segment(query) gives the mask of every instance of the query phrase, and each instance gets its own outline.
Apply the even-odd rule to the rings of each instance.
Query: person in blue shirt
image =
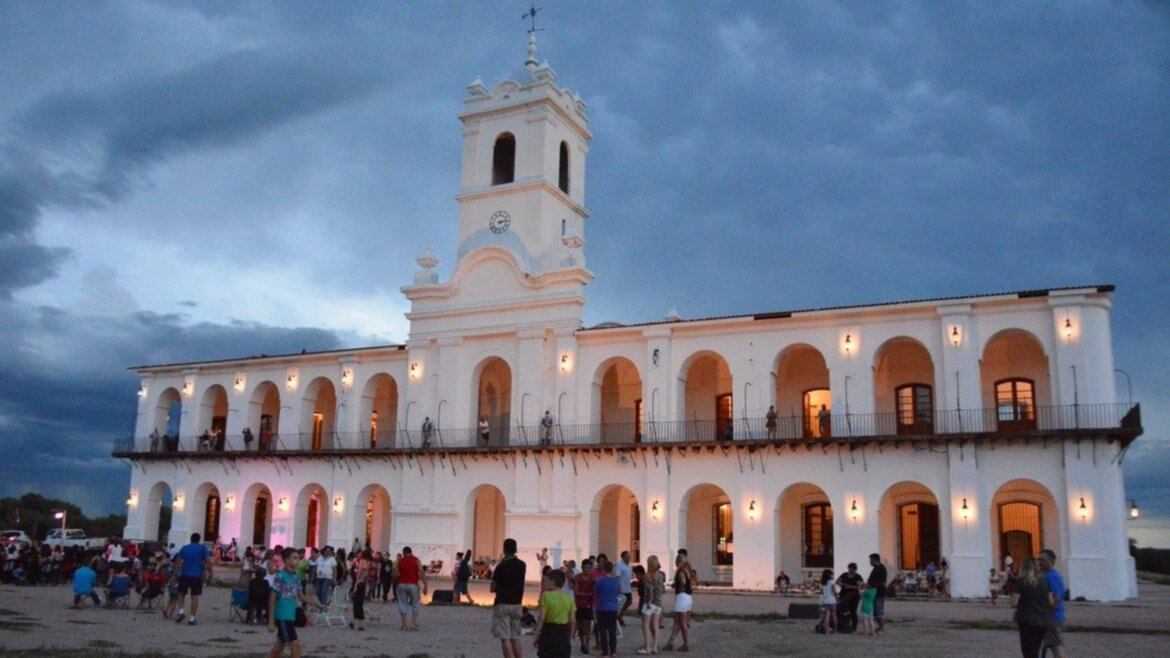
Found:
[[[196,625],[196,615],[204,581],[210,579],[212,571],[210,562],[211,551],[201,543],[201,537],[199,533],[193,533],[190,538],[190,543],[180,549],[174,556],[177,563],[179,591],[178,613],[176,617],[176,623],[181,623],[187,617],[184,605],[189,592],[191,596],[191,613],[188,620],[189,625]]]
[[[1065,612],[1064,601],[1067,594],[1067,590],[1062,576],[1055,567],[1056,553],[1050,549],[1045,549],[1040,552],[1038,562],[1043,572],[1044,578],[1056,602],[1051,615],[1051,622],[1047,629],[1043,643],[1047,646],[1052,647],[1057,658],[1065,658],[1066,652],[1063,640],[1063,635],[1065,620]]]
[[[74,572],[73,583],[74,598],[73,607],[75,608],[79,607],[81,602],[84,597],[91,597],[95,605],[101,605],[100,599],[94,588],[97,578],[96,572],[92,567],[92,561],[80,567]]]
[[[604,574],[596,580],[594,588],[595,608],[599,631],[602,656],[611,656],[616,655],[617,626],[617,616],[621,599],[619,579],[614,575],[614,564],[606,560],[602,568]]]

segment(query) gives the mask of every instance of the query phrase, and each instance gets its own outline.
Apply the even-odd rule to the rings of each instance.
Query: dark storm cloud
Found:
[[[541,49],[565,86],[583,93],[595,135],[588,161],[588,260],[597,278],[590,287],[586,321],[658,319],[671,307],[693,316],[1093,283],[1118,284],[1113,327],[1117,365],[1131,374],[1149,432],[1126,457],[1127,486],[1151,512],[1170,516],[1166,435],[1170,428],[1170,347],[1167,343],[1170,227],[1170,22],[1165,5],[1149,3],[589,3],[547,3]],[[55,386],[67,386],[76,408],[63,411],[97,443],[126,430],[133,411],[133,383],[121,369],[128,364],[172,359],[179,348],[208,358],[268,350],[268,328],[199,322],[223,299],[237,296],[215,255],[283,273],[298,265],[308,292],[392,291],[409,280],[418,249],[433,244],[447,273],[454,258],[460,139],[457,120],[463,85],[479,74],[489,86],[520,67],[524,38],[516,11],[495,4],[235,3],[114,4],[102,6],[7,5],[0,32],[0,120],[0,296],[52,289],[53,277],[105,249],[140,307],[160,311],[177,302],[192,317],[122,313],[111,321],[75,311],[36,310],[12,301],[4,312],[21,319],[24,344],[71,350],[68,369],[17,360],[3,374],[36,379],[37,395],[52,400]],[[176,252],[185,272],[210,271],[208,291],[182,289],[146,302],[130,275],[153,278],[119,242],[124,235]],[[71,226],[102,226],[109,236],[67,252],[37,237],[54,212],[57,237]],[[30,441],[58,421],[53,406],[20,393],[21,436]]]

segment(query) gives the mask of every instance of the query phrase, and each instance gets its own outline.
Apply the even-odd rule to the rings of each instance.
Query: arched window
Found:
[[[498,136],[494,145],[493,158],[492,185],[497,185],[513,183],[515,175],[515,165],[516,143],[514,136],[510,133],[505,132]]]
[[[569,195],[569,151],[567,143],[563,141],[560,143],[559,156],[559,168],[558,185],[562,192]]]
[[[995,384],[997,426],[999,431],[1032,431],[1036,429],[1035,399],[1034,382],[1028,379],[1018,378],[999,380]]]
[[[895,388],[895,396],[897,427],[897,434],[930,434],[933,430],[933,409],[932,388],[925,384],[908,384]]]

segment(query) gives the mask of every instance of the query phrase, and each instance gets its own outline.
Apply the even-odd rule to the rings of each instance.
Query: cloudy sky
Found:
[[[1167,287],[1170,283],[1170,13],[1162,3],[712,3],[546,0],[540,54],[588,104],[593,132],[588,175],[590,287],[586,322],[653,320],[675,305],[684,317],[1084,284],[1115,283],[1115,357],[1143,404],[1146,432],[1126,460],[1127,485],[1149,517],[1170,518],[1170,389]],[[460,137],[457,119],[466,84],[479,75],[490,86],[521,66],[526,42],[520,0],[496,3],[0,2],[0,495],[36,490],[71,497],[93,512],[121,509],[130,470],[107,456],[114,438],[128,434],[134,418],[136,381],[124,368],[136,364],[380,343],[405,338],[402,295],[422,246],[433,245],[446,275],[454,258]]]

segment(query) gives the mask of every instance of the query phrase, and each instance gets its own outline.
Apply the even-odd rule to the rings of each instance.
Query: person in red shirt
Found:
[[[589,651],[589,642],[591,635],[591,628],[594,617],[594,613],[595,579],[593,575],[593,562],[587,558],[582,564],[581,573],[574,577],[572,583],[575,596],[577,629],[581,644],[581,652],[586,655]]]
[[[402,622],[401,630],[418,630],[418,617],[421,610],[420,584],[421,580],[421,595],[426,595],[428,590],[428,583],[425,571],[422,567],[419,559],[412,554],[412,550],[409,546],[402,549],[402,557],[398,562],[397,599]],[[408,614],[410,618],[408,625]]]

